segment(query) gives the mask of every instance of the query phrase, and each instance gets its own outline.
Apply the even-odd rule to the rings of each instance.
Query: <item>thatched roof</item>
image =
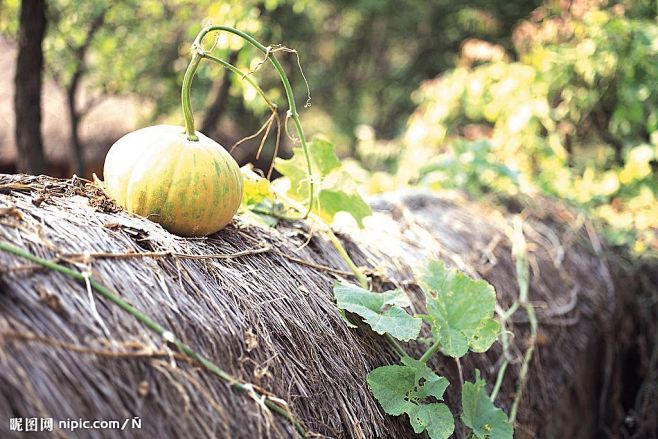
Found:
[[[414,435],[406,420],[385,415],[366,387],[366,374],[375,367],[397,359],[387,342],[366,329],[353,330],[344,325],[333,301],[332,284],[350,276],[333,246],[305,222],[287,223],[273,229],[245,223],[239,217],[228,228],[206,239],[185,239],[173,236],[154,223],[117,210],[98,189],[80,180],[68,181],[22,176],[1,176],[0,181],[0,239],[94,277],[231,374],[283,398],[307,431],[323,436],[342,438],[406,438]],[[69,437],[225,437],[229,438],[296,437],[296,433],[283,418],[263,408],[262,402],[238,391],[179,354],[133,318],[103,298],[89,294],[83,283],[0,251],[0,415],[0,437],[10,437],[6,418],[42,416],[58,419],[118,419],[142,417],[140,432],[103,431],[61,432]],[[610,391],[611,363],[602,343],[615,329],[614,315],[622,300],[603,256],[605,249],[588,221],[553,203],[541,202],[524,210],[531,270],[531,299],[536,305],[541,328],[518,418],[518,436],[588,437],[598,430],[600,396]],[[401,192],[373,202],[375,213],[364,232],[346,226],[339,235],[357,264],[371,268],[376,288],[400,285],[412,296],[415,308],[422,308],[410,268],[419,260],[433,255],[475,276],[484,277],[494,285],[504,308],[516,298],[518,289],[507,231],[509,216],[456,197]],[[522,312],[513,323],[512,363],[497,401],[508,411],[512,401],[522,353],[526,348],[528,328]],[[498,343],[488,354],[470,354],[463,364],[465,379],[472,379],[477,367],[491,384],[502,352]],[[437,354],[431,365],[452,381],[446,398],[454,413],[459,392],[456,365],[449,359]],[[547,425],[546,420],[560,415],[563,421]]]

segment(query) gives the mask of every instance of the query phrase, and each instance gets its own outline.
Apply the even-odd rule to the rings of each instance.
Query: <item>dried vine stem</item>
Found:
[[[188,356],[178,352],[153,350],[143,347],[139,350],[125,351],[120,351],[94,348],[78,344],[68,342],[30,332],[4,331],[0,333],[0,340],[38,343],[73,352],[83,354],[87,354],[110,359],[145,358],[151,359],[172,358],[178,361],[196,365]]]
[[[528,376],[529,365],[533,355],[535,347],[538,327],[538,323],[533,305],[529,300],[529,264],[527,254],[527,246],[523,231],[523,219],[519,216],[515,216],[513,220],[513,253],[516,263],[516,268],[517,278],[519,285],[519,305],[525,309],[530,326],[530,336],[528,340],[528,346],[524,355],[519,375],[515,397],[510,413],[510,422],[514,423],[516,418],[520,401],[527,382]]]
[[[528,321],[530,325],[530,336],[528,340],[528,346],[524,355],[519,373],[516,392],[509,417],[511,423],[514,423],[518,412],[518,408],[528,379],[529,366],[535,349],[538,326],[538,322],[534,308],[529,299],[529,264],[527,254],[527,246],[523,230],[523,219],[519,216],[514,216],[512,228],[509,234],[512,242],[512,253],[515,260],[517,282],[519,289],[519,298],[510,307],[507,311],[497,309],[501,324],[501,341],[503,345],[503,351],[504,359],[499,369],[494,387],[490,397],[491,401],[495,401],[502,384],[505,373],[511,360],[509,350],[509,342],[506,330],[506,324],[512,316],[520,307],[526,311]]]
[[[268,180],[270,178],[273,168],[274,158],[277,157],[280,144],[281,122],[279,117],[277,105],[271,101],[260,87],[249,75],[249,73],[245,73],[229,62],[214,56],[209,53],[213,48],[208,51],[204,51],[200,46],[197,51],[202,58],[219,64],[238,76],[252,86],[257,93],[265,102],[271,112],[271,115],[262,127],[255,133],[240,140],[233,144],[229,151],[230,153],[239,145],[258,136],[261,132],[266,131],[261,141],[257,152],[256,157],[258,159],[264,146],[265,142],[269,135],[270,130],[273,124],[276,124],[276,135],[272,161],[267,173]]]
[[[77,281],[88,284],[95,291],[138,320],[148,328],[163,338],[164,341],[173,345],[181,352],[234,388],[258,400],[262,400],[265,406],[278,414],[288,421],[302,436],[307,436],[306,431],[299,421],[295,418],[289,410],[286,403],[282,400],[260,391],[250,383],[244,382],[225,371],[209,359],[197,352],[191,347],[179,339],[171,332],[163,327],[112,291],[94,279],[81,273],[51,261],[39,257],[6,242],[0,241],[0,250],[28,260],[44,267],[64,274]]]

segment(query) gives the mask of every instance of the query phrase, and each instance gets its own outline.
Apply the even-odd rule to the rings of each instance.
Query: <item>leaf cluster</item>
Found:
[[[468,351],[483,352],[489,349],[500,333],[500,326],[493,316],[496,303],[495,291],[491,285],[484,281],[471,279],[462,272],[447,268],[440,260],[429,260],[415,271],[415,276],[425,296],[427,314],[411,315],[404,311],[412,304],[402,289],[376,293],[357,286],[339,283],[333,289],[338,308],[343,311],[359,317],[375,332],[403,341],[418,339],[424,321],[430,327],[432,345],[419,360],[405,354],[401,359],[401,364],[384,366],[375,369],[368,374],[368,385],[384,411],[391,416],[407,415],[415,433],[426,432],[431,439],[448,438],[454,431],[455,426],[452,413],[443,401],[445,391],[449,385],[448,379],[438,375],[427,366],[428,361],[436,350],[454,358],[464,357]],[[469,428],[474,436],[480,438],[511,438],[513,433],[512,427],[505,414],[493,405],[486,392],[485,383],[477,373],[475,382],[463,383],[461,420]]]
[[[654,84],[658,81],[658,27],[655,20],[622,14],[619,9],[592,8],[577,16],[560,11],[544,10],[545,20],[524,22],[515,30],[518,62],[498,61],[457,68],[424,85],[418,92],[419,105],[404,136],[406,147],[398,166],[401,171],[413,169],[409,180],[434,189],[460,188],[476,196],[491,192],[509,194],[542,192],[572,202],[608,224],[608,238],[614,243],[632,245],[637,252],[658,251],[658,178],[658,93]]]

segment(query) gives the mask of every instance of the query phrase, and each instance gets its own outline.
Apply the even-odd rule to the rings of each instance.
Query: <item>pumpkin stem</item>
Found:
[[[304,155],[306,163],[309,182],[309,196],[307,210],[300,219],[306,219],[313,208],[315,200],[315,186],[312,167],[306,139],[297,110],[293,92],[290,82],[283,68],[271,49],[265,46],[249,34],[228,26],[218,25],[211,25],[202,29],[195,39],[192,46],[194,53],[183,82],[183,88],[182,95],[187,137],[191,140],[196,140],[193,122],[193,118],[189,96],[191,81],[199,61],[204,55],[201,44],[203,39],[209,32],[218,31],[225,31],[239,36],[262,52],[270,61],[279,75],[286,93],[289,108],[288,116],[293,120]]]
[[[202,53],[199,48],[193,46],[194,52],[191,59],[184,76],[181,92],[181,100],[185,126],[185,132],[189,141],[198,141],[198,137],[196,134],[194,126],[194,120],[190,97],[191,87],[192,81],[197,68],[202,58]]]

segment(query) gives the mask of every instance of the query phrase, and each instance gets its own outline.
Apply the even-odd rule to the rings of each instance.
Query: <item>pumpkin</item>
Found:
[[[220,230],[230,222],[240,205],[243,189],[241,173],[237,163],[223,147],[203,134],[196,132],[198,140],[189,140],[183,127],[168,125],[158,125],[137,130],[122,137],[111,147],[106,157],[104,167],[105,188],[109,195],[122,207],[129,211],[155,221],[171,232],[183,236],[205,236]]]

